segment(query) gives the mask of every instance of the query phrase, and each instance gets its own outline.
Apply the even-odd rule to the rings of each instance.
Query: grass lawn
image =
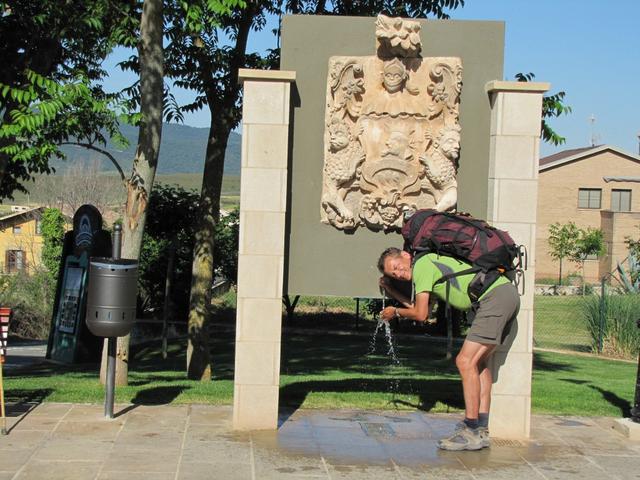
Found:
[[[591,338],[587,328],[587,320],[582,312],[581,305],[584,300],[582,296],[548,296],[536,295],[535,300],[534,343],[535,347],[585,352],[591,352]]]
[[[283,337],[281,371],[281,402],[282,406],[310,408],[418,409],[434,412],[458,411],[463,407],[460,384],[453,362],[444,359],[444,344],[413,336],[400,336],[395,343],[400,365],[390,363],[382,335],[377,338],[377,354],[369,354],[372,337],[365,335],[337,335],[319,331],[312,334],[286,333]],[[602,359],[543,352],[534,354],[533,413],[624,416],[628,414],[634,393],[636,364]],[[214,381],[205,383],[184,380],[185,341],[175,341],[170,346],[169,358],[163,361],[156,345],[136,351],[131,362],[130,386],[116,388],[116,401],[140,404],[187,403],[231,404],[233,388],[233,331],[217,331],[214,342]],[[65,368],[58,366],[47,366],[25,374],[8,374],[4,385],[8,401],[34,400],[103,403],[104,390],[98,381],[97,368]]]

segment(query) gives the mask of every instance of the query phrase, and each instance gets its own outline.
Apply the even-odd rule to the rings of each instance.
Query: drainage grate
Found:
[[[380,436],[388,437],[395,436],[395,433],[389,424],[385,423],[360,422],[361,427],[367,436],[373,437]]]
[[[491,439],[491,444],[496,446],[503,447],[524,447],[525,445],[521,442],[517,440],[497,439]]]

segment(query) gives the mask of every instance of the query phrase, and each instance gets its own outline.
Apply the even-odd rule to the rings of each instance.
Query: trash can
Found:
[[[138,264],[137,260],[94,257],[90,259],[88,295],[86,314],[86,320],[88,328],[94,335],[104,337],[118,337],[127,335],[132,329],[136,314],[136,305]]]

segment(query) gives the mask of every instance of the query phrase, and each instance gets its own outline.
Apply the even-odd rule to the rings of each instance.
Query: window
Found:
[[[6,273],[14,273],[25,269],[25,252],[20,250],[7,250],[5,255],[6,265]]]
[[[41,219],[35,219],[35,234],[38,235],[42,235],[42,223]]]
[[[627,212],[631,211],[631,190],[613,189],[611,197],[611,210],[618,212]]]
[[[579,189],[578,208],[597,209],[601,209],[601,189],[584,189]]]
[[[14,225],[12,228],[13,235],[14,234],[21,234],[22,230],[21,226],[19,225]]]

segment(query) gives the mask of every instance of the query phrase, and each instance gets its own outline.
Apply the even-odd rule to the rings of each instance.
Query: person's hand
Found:
[[[395,308],[397,307],[389,306],[385,308],[380,312],[380,319],[387,321],[389,321],[395,318],[397,309]]]

